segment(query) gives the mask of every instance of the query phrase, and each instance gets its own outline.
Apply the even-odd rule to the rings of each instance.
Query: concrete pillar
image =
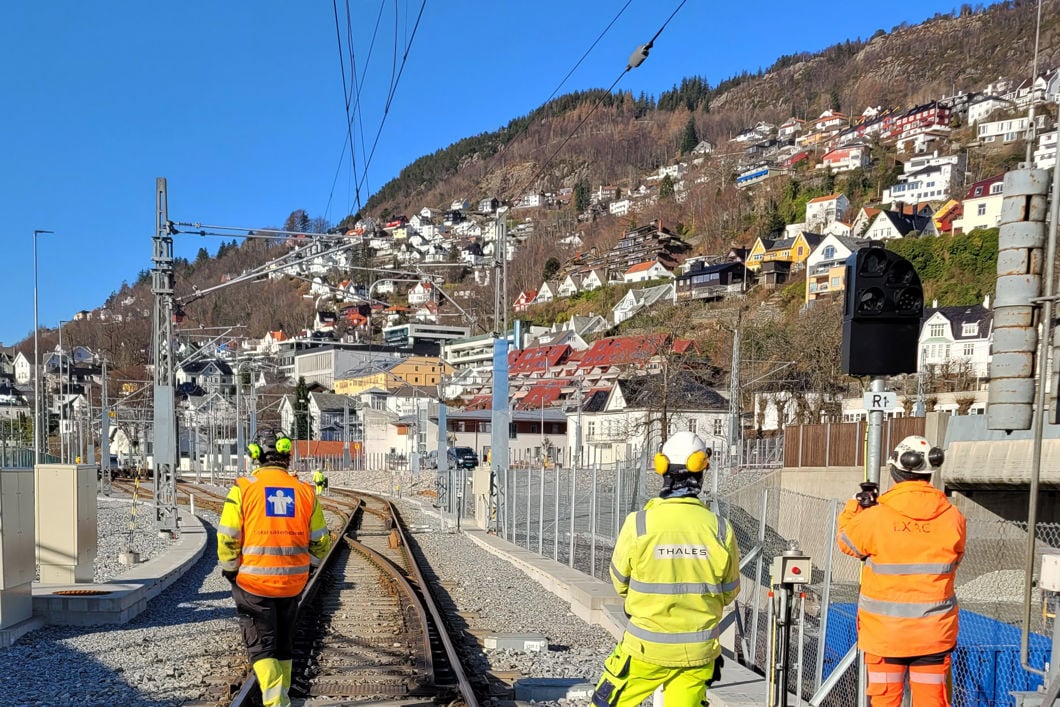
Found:
[[[32,618],[32,584],[35,576],[34,549],[34,536],[33,471],[29,469],[0,469],[0,629],[4,629]]]
[[[472,490],[474,501],[476,525],[484,530],[490,527],[489,511],[490,507],[490,470],[488,466],[481,464],[472,471]]]
[[[931,412],[926,414],[925,419],[925,432],[924,436],[931,445],[944,449],[946,432],[951,413],[947,412]],[[932,484],[938,488],[944,491],[944,480],[941,471],[932,474]]]
[[[97,551],[96,471],[95,466],[83,465],[42,464],[37,466],[34,477],[37,556],[40,567],[40,583],[45,584],[67,584],[93,581],[93,566]]]

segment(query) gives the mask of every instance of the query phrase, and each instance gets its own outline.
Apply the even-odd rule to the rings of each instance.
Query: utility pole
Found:
[[[172,536],[178,528],[178,515],[176,500],[177,425],[176,421],[174,387],[175,374],[172,346],[173,299],[174,293],[173,240],[168,215],[166,178],[160,176],[156,181],[156,233],[153,239],[152,291],[154,298],[153,323],[154,377],[154,440],[153,453],[156,502],[156,526],[160,535]]]
[[[102,480],[102,490],[105,495],[109,495],[111,487],[111,473],[109,436],[110,414],[108,396],[107,373],[107,360],[104,356],[102,363],[101,410],[100,461]]]
[[[738,311],[737,318],[733,332],[733,344],[730,383],[728,447],[728,466],[731,471],[736,469],[742,461],[742,441],[740,372],[741,356],[741,327],[742,311]],[[717,491],[716,486],[712,490],[716,499]]]

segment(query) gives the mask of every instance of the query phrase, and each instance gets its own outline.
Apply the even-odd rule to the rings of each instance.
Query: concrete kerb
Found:
[[[186,512],[181,511],[179,537],[165,553],[130,569],[110,582],[97,584],[45,585],[34,583],[32,593],[34,619],[47,624],[89,626],[126,623],[144,611],[149,601],[164,591],[189,570],[204,554],[207,542],[207,532],[200,519]],[[99,591],[108,593],[95,595],[60,595],[58,591]],[[2,644],[4,631],[0,631],[0,644]]]
[[[537,555],[482,530],[464,528],[463,533],[486,551],[514,565],[562,600],[570,602],[572,613],[588,623],[602,627],[617,640],[623,635],[626,619],[621,599],[615,595],[613,587],[607,583],[584,574],[554,560]],[[748,707],[766,705],[767,687],[765,678],[738,664],[730,650],[725,649],[727,659],[722,678],[724,682],[711,687],[709,694],[710,704],[715,707]]]

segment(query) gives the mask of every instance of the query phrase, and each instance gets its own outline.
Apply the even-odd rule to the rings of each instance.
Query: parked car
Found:
[[[470,469],[475,468],[478,464],[478,459],[473,449],[469,447],[449,447],[447,456],[449,464],[454,468],[461,468]]]

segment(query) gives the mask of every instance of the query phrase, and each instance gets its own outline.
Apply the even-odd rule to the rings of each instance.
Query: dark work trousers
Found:
[[[298,596],[285,598],[265,597],[251,594],[233,582],[232,588],[234,600],[237,608],[238,619],[251,664],[259,660],[269,658],[280,660],[292,660],[292,653]]]

